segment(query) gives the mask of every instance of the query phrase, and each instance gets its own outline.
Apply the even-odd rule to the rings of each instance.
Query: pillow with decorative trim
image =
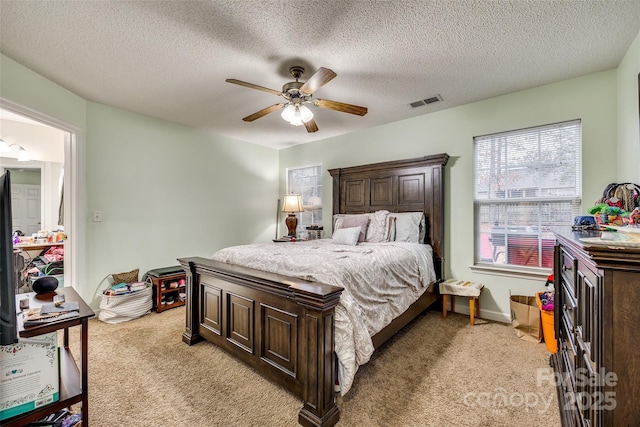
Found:
[[[389,211],[385,210],[381,210],[370,214],[370,221],[369,226],[366,237],[366,242],[374,243],[385,242],[389,241]]]
[[[353,227],[349,228],[339,228],[335,230],[332,236],[332,243],[336,244],[349,245],[353,246],[357,245],[359,236],[361,231],[361,227]]]
[[[335,225],[335,229],[348,228],[356,227],[360,227],[361,230],[359,235],[358,242],[364,242],[366,237],[370,219],[369,220],[369,215],[364,214],[362,215],[354,215],[342,217],[337,218]]]

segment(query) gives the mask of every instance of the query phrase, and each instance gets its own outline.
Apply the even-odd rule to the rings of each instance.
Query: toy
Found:
[[[540,299],[542,304],[542,310],[547,311],[554,311],[554,293],[550,291],[546,291],[540,295]]]

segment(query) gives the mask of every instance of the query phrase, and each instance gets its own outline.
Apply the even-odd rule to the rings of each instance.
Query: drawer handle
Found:
[[[570,266],[565,265],[567,264],[563,264],[562,269],[562,271],[572,270],[572,267]]]
[[[575,307],[573,306],[567,306],[567,304],[563,304],[563,310],[567,311],[571,311],[575,309]]]

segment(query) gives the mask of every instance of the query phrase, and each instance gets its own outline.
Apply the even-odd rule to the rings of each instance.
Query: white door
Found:
[[[11,184],[12,202],[12,214],[13,231],[19,230],[23,232],[25,236],[30,236],[40,230],[41,226],[41,205],[40,186],[31,184]]]

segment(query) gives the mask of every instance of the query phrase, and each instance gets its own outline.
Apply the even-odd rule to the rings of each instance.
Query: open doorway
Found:
[[[76,217],[71,214],[70,201],[64,198],[65,193],[74,192],[75,185],[68,175],[74,166],[69,162],[70,154],[75,151],[74,143],[76,139],[75,132],[49,118],[3,100],[0,110],[0,137],[3,141],[0,146],[0,172],[9,169],[12,173],[12,212],[15,237],[14,246],[20,250],[24,260],[23,274],[20,281],[20,291],[30,292],[33,280],[40,275],[55,275],[61,286],[74,283],[77,273],[74,243],[78,240],[68,238],[77,233],[75,225]]]

